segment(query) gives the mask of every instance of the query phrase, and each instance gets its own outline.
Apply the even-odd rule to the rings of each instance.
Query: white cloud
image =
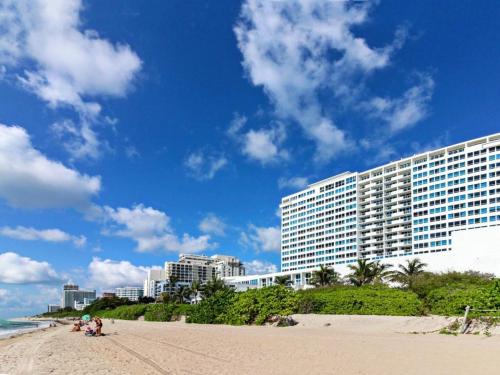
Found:
[[[89,282],[88,282],[91,287],[99,289],[109,289],[126,286],[142,286],[148,270],[152,268],[161,268],[159,267],[152,267],[136,266],[127,261],[117,261],[108,259],[102,260],[100,258],[94,257],[88,267]]]
[[[377,97],[371,99],[367,106],[371,116],[383,119],[389,126],[389,130],[392,132],[400,131],[410,127],[425,118],[428,114],[428,105],[432,97],[434,86],[434,82],[431,76],[422,74],[419,77],[419,83],[406,91],[402,97],[393,99]]]
[[[84,246],[86,242],[86,237],[82,235],[80,236],[73,236],[59,229],[49,229],[39,230],[29,227],[18,226],[15,228],[5,226],[0,228],[0,235],[7,237],[21,240],[34,241],[61,242],[66,242],[71,241],[75,246],[80,247]]]
[[[193,237],[185,233],[180,237],[176,235],[170,225],[170,219],[164,212],[139,204],[130,209],[121,207],[115,209],[107,206],[103,208],[103,212],[109,222],[110,220],[113,226],[106,232],[112,235],[119,236],[132,239],[137,242],[137,251],[144,252],[159,250],[190,253],[202,251],[210,248],[216,245],[210,243],[210,235],[202,235],[198,237]]]
[[[8,53],[12,64],[20,64],[27,60],[34,63],[34,67],[27,69],[21,78],[26,86],[51,105],[68,104],[93,115],[99,108],[98,103],[85,103],[84,96],[124,96],[130,86],[132,80],[141,67],[141,61],[127,44],[114,44],[99,36],[95,30],[81,30],[82,22],[80,16],[83,6],[81,0],[39,0],[33,1],[21,0],[7,1],[2,8],[3,19],[8,23],[3,25],[7,29],[12,27],[19,32],[10,32],[9,39],[16,48],[11,48],[8,52],[4,49],[3,54]]]
[[[223,155],[218,155],[206,153],[199,151],[193,153],[189,154],[184,163],[184,165],[187,169],[190,175],[195,178],[199,180],[210,180],[214,178],[217,172],[223,168],[227,165],[228,161]]]
[[[252,260],[254,261],[244,263],[244,265],[246,269],[246,274],[249,275],[256,275],[272,273],[279,271],[276,265],[267,261],[256,260]]]
[[[79,125],[70,120],[62,120],[51,125],[51,130],[59,139],[63,141],[63,145],[67,152],[71,155],[73,159],[82,159],[88,157],[95,159],[99,158],[101,156],[103,143],[98,137],[96,133],[92,128],[90,123],[83,119]]]
[[[247,117],[238,113],[234,113],[233,118],[227,131],[227,135],[230,137],[237,137],[247,122]]]
[[[293,177],[289,178],[279,178],[278,183],[279,188],[282,189],[286,189],[286,188],[298,190],[303,189],[309,184],[308,178],[304,177]]]
[[[134,159],[140,157],[140,154],[136,147],[131,145],[129,145],[125,147],[125,152],[126,156],[130,159]]]
[[[317,0],[281,1],[248,0],[243,3],[239,19],[234,29],[243,58],[243,67],[254,86],[261,86],[275,108],[277,117],[298,123],[306,136],[316,144],[316,161],[328,161],[340,153],[352,149],[355,143],[339,125],[331,118],[339,112],[353,109],[370,94],[364,87],[367,78],[375,72],[389,66],[393,53],[403,45],[407,33],[404,28],[397,29],[393,43],[380,47],[370,46],[364,38],[356,34],[354,29],[368,21],[368,14],[373,4],[369,2],[326,1]],[[400,117],[392,126],[399,122],[418,121],[417,116],[410,114],[409,99],[404,97],[412,95],[410,89],[393,111]]]
[[[249,159],[258,161],[264,165],[274,163],[289,159],[289,153],[282,145],[286,138],[286,130],[284,124],[280,122],[276,122],[272,124],[267,128],[255,129],[251,129],[247,131],[242,131],[247,122],[247,118],[239,113],[235,113],[228,129],[226,133],[231,139],[237,143],[241,150],[242,154],[248,157]]]
[[[8,284],[18,284],[39,283],[54,282],[60,280],[56,272],[48,262],[40,262],[27,257],[21,256],[13,252],[6,252],[1,254],[0,255],[0,282]]]
[[[45,312],[48,304],[60,301],[60,289],[52,286],[44,285],[17,285],[16,287],[7,289],[0,289],[0,310],[2,314],[2,317],[17,316],[25,316],[37,314]]]
[[[91,198],[99,192],[101,185],[99,176],[91,177],[69,168],[58,162],[49,159],[32,146],[29,135],[23,128],[16,126],[8,126],[0,124],[0,197],[5,199],[11,206],[31,208],[72,207],[83,209],[88,206]]]
[[[10,68],[17,69],[16,77],[23,87],[32,92],[54,109],[62,105],[72,107],[80,114],[82,121],[76,129],[76,140],[72,141],[73,147],[67,147],[73,157],[98,157],[99,153],[94,148],[99,146],[99,140],[90,125],[101,112],[101,106],[96,100],[97,96],[112,97],[124,97],[129,90],[133,80],[140,69],[142,62],[135,52],[125,43],[113,43],[103,38],[94,30],[82,30],[83,23],[80,17],[83,7],[82,0],[5,0],[0,5],[0,60]],[[75,135],[72,130],[67,136]]]
[[[279,161],[288,159],[289,155],[287,151],[281,148],[281,145],[287,136],[283,124],[279,124],[269,129],[251,130],[242,135],[243,154],[251,159],[259,161],[263,164],[274,163]]]
[[[224,236],[225,234],[226,224],[219,218],[215,214],[210,213],[203,218],[200,223],[199,226],[200,231],[204,233],[217,235],[220,236]]]
[[[281,249],[281,233],[279,227],[258,227],[254,225],[249,225],[249,232],[242,232],[240,236],[240,241],[243,245],[251,248],[258,252],[262,251],[267,252],[279,252]]]

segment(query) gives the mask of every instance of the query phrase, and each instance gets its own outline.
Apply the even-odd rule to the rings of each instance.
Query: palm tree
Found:
[[[313,274],[310,280],[310,284],[317,286],[326,286],[334,284],[338,281],[338,274],[333,268],[321,265],[319,269],[313,272]]]
[[[374,278],[373,271],[372,263],[369,263],[367,259],[358,259],[356,265],[349,265],[348,268],[352,270],[352,273],[348,275],[349,282],[356,286],[360,286],[368,284],[372,282]]]
[[[170,301],[170,297],[169,293],[165,292],[162,292],[157,299],[156,302],[163,303],[168,303]]]
[[[393,272],[389,270],[393,266],[390,264],[383,264],[379,262],[381,261],[375,261],[377,262],[372,262],[371,266],[372,268],[373,282],[375,283],[379,283],[379,284],[383,283],[385,279],[391,276]]]
[[[189,288],[184,285],[179,285],[175,292],[175,297],[177,301],[178,302],[182,304],[183,303],[184,303],[185,298],[189,296],[190,292]]]
[[[427,264],[422,262],[417,258],[411,260],[407,260],[407,265],[399,265],[399,270],[392,273],[391,277],[391,281],[400,283],[404,287],[412,289],[415,279],[420,275],[425,274],[425,268]]]
[[[227,288],[223,280],[213,275],[212,279],[207,282],[204,286],[202,292],[203,297],[206,298],[213,296],[217,291],[223,290]]]
[[[173,296],[179,279],[178,277],[174,275],[171,275],[168,277],[169,281],[169,292],[170,296]]]
[[[200,281],[198,280],[194,280],[191,285],[190,290],[190,296],[194,296],[194,302],[196,305],[197,301],[198,295],[202,289],[202,285]]]
[[[291,285],[292,281],[290,278],[290,276],[282,275],[284,276],[276,276],[274,279],[274,284],[277,285],[281,285],[287,287]]]

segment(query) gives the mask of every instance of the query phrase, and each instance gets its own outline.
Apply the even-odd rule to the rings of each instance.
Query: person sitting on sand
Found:
[[[73,326],[72,330],[70,331],[72,332],[76,332],[81,331],[81,329],[79,323],[75,323]]]
[[[94,336],[95,334],[95,332],[93,328],[89,325],[87,325],[85,329],[85,336]]]

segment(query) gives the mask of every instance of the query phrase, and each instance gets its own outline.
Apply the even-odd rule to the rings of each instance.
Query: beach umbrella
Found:
[[[82,320],[86,321],[90,321],[91,318],[89,314],[84,315],[82,316]]]

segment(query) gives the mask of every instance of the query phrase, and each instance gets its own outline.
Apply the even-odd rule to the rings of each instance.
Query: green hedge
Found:
[[[225,324],[225,315],[236,298],[236,293],[229,289],[225,289],[216,292],[213,296],[206,298],[196,305],[193,305],[191,310],[186,318],[186,323],[213,324]]]
[[[192,305],[184,304],[166,304],[161,303],[161,304],[149,304],[144,315],[144,319],[147,321],[167,321],[178,320],[179,316],[188,315]]]
[[[65,318],[80,317],[83,315],[81,311],[72,310],[74,311],[63,311],[53,312],[49,313],[49,312],[41,314],[40,316],[44,317],[57,318]]]
[[[297,293],[283,286],[274,286],[260,289],[251,289],[243,293],[237,293],[228,310],[223,316],[223,319],[226,324],[240,325],[245,324],[255,324],[260,325],[265,323],[269,317],[276,315],[287,316],[296,312],[298,307],[298,297]]]
[[[423,312],[423,305],[415,293],[401,290],[384,287],[379,287],[368,286],[364,287],[333,287],[312,289],[300,292],[298,312],[303,313],[336,314],[382,315],[403,316],[408,316],[421,315]]]
[[[432,314],[443,315],[460,315],[464,314],[465,307],[468,305],[477,310],[500,310],[500,281],[498,279],[486,286],[476,285],[463,286],[465,285],[452,285],[436,289],[430,292],[426,300],[429,310]],[[489,311],[487,315],[500,315],[500,312]],[[481,315],[481,312],[473,312],[473,315]]]
[[[161,303],[159,304],[155,304],[148,306],[144,315],[144,319],[147,321],[163,321],[161,322],[170,321],[172,318],[175,306],[172,304],[165,304]]]
[[[193,306],[186,320],[189,323],[216,324],[230,324],[234,325],[251,324],[264,324],[268,318],[274,315],[290,315],[297,311],[298,295],[291,290],[282,286],[273,286],[260,289],[251,289],[245,292],[237,293],[230,290],[219,291],[213,296],[205,299],[198,304]]]
[[[135,320],[139,317],[145,314],[146,310],[149,306],[146,304],[138,304],[134,305],[126,305],[120,306],[112,310],[96,311],[93,316],[98,316],[104,318],[114,319],[131,320]]]

